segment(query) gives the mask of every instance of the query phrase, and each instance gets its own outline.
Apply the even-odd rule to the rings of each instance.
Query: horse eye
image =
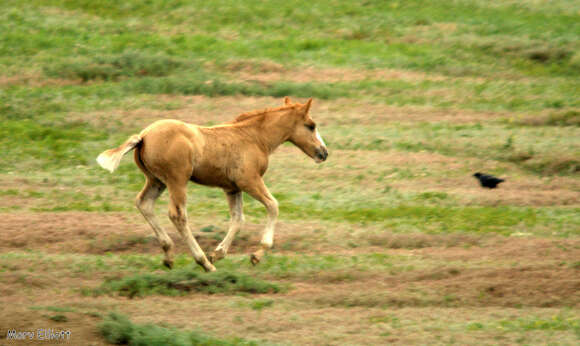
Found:
[[[315,125],[313,124],[307,124],[305,125],[309,130],[314,131],[315,127]]]

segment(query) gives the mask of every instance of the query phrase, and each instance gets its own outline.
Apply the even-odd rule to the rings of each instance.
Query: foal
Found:
[[[215,271],[214,262],[225,257],[231,244],[243,221],[242,191],[249,194],[265,206],[268,216],[259,249],[251,255],[251,261],[255,266],[273,243],[274,229],[278,214],[278,203],[268,190],[262,178],[267,169],[269,156],[282,143],[290,141],[318,163],[325,161],[328,155],[326,147],[309,113],[312,98],[304,104],[292,103],[287,96],[282,107],[249,112],[239,115],[233,122],[211,127],[203,127],[174,120],[161,120],[153,123],[137,135],[133,135],[119,147],[105,151],[96,158],[99,165],[112,172],[117,168],[123,155],[134,149],[134,158],[137,165],[143,172],[147,182],[136,198],[136,206],[153,229],[165,253],[164,265],[171,268],[173,264],[174,250],[173,241],[159,224],[154,213],[154,203],[166,188],[170,191],[169,218],[187,243],[197,263],[207,271]],[[208,259],[194,238],[188,225],[186,209],[186,187],[189,180],[199,184],[223,188],[228,201],[231,219],[227,235],[211,254]]]

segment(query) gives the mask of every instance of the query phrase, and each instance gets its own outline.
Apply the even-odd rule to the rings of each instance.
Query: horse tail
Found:
[[[98,156],[96,160],[99,165],[103,168],[113,173],[119,165],[121,160],[124,155],[132,150],[140,144],[143,140],[142,135],[133,135],[120,146],[116,148],[111,149],[104,151]]]

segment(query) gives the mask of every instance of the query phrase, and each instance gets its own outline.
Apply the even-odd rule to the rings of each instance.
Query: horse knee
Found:
[[[173,223],[177,225],[183,224],[183,218],[181,215],[171,211],[169,211],[168,216],[169,218],[172,222]]]
[[[186,214],[184,209],[178,206],[170,206],[168,214],[169,219],[176,225],[182,225],[186,224],[187,220]]]

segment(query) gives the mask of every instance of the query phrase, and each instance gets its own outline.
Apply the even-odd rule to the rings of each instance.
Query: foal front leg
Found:
[[[208,272],[215,271],[216,269],[205,256],[205,254],[193,236],[190,228],[188,224],[186,208],[186,183],[181,186],[168,186],[170,195],[169,212],[169,217],[189,247],[197,263],[204,268],[204,270]]]
[[[210,255],[209,258],[212,263],[214,263],[226,256],[230,246],[236,234],[241,228],[243,221],[243,200],[241,191],[225,191],[230,211],[230,225],[227,233],[225,237],[222,241]]]
[[[272,248],[276,221],[279,213],[277,200],[271,195],[261,178],[257,178],[252,186],[246,188],[245,191],[251,195],[254,198],[262,203],[265,207],[267,211],[267,221],[260,244],[260,248],[251,255],[251,263],[254,265],[258,264],[266,251]]]

